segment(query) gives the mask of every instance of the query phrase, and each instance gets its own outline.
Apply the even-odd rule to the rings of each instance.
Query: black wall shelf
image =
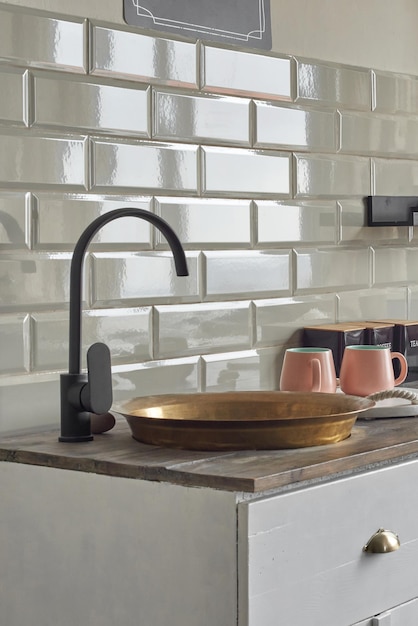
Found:
[[[409,226],[418,225],[418,196],[413,197],[407,196],[366,196],[367,216],[367,225],[372,227],[381,226]]]

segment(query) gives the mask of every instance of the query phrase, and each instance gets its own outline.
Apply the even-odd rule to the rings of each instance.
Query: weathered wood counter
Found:
[[[142,444],[132,439],[125,419],[118,420],[114,429],[104,435],[96,435],[93,442],[76,444],[58,443],[58,431],[14,435],[0,438],[0,461],[52,467],[106,475],[157,481],[187,486],[207,487],[227,491],[258,493],[306,482],[318,482],[338,476],[350,475],[374,468],[382,467],[418,456],[418,419],[414,417],[356,422],[350,438],[337,444],[293,450],[225,452],[202,452],[167,449]]]

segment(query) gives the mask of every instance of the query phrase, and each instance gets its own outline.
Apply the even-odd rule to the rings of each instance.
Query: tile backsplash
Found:
[[[125,205],[157,213],[173,226],[185,246],[190,276],[177,278],[166,240],[146,222],[131,217],[113,221],[101,230],[90,245],[85,264],[82,354],[93,341],[105,341],[112,351],[114,398],[160,393],[277,388],[283,349],[300,342],[300,329],[308,324],[365,319],[418,317],[417,279],[418,253],[413,228],[366,228],[363,197],[369,194],[418,195],[418,77],[283,55],[247,51],[150,35],[125,27],[0,4],[0,432],[59,423],[59,374],[67,368],[69,275],[72,250],[83,229],[98,215]]]

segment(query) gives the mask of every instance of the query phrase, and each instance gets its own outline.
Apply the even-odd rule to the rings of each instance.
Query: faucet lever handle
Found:
[[[82,402],[86,410],[96,414],[102,414],[108,412],[111,407],[113,399],[112,394],[111,361],[109,347],[103,343],[95,343],[89,347],[87,354],[88,383],[82,392]]]

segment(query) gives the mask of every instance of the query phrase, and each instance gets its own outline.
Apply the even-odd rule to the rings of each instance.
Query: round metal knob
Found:
[[[363,551],[369,553],[383,553],[392,552],[400,548],[400,541],[398,535],[392,531],[380,528],[372,535],[366,544],[363,548]]]

